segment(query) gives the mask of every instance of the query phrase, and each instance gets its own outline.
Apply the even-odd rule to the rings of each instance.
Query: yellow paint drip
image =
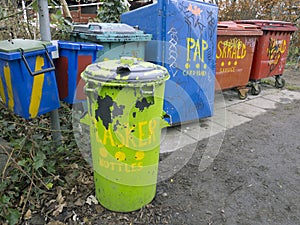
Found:
[[[4,87],[1,77],[0,78],[0,96],[2,100],[3,103],[6,104],[6,97],[4,91]]]
[[[5,82],[6,82],[8,97],[8,108],[11,110],[13,110],[14,106],[14,99],[12,86],[11,81],[11,75],[9,66],[5,66],[4,69]]]
[[[41,75],[34,76],[34,80],[33,81],[31,97],[30,101],[29,112],[31,118],[35,118],[37,115],[39,110],[42,94],[42,89],[44,81],[44,74],[39,74]],[[43,69],[42,68],[43,65],[44,67],[44,58],[40,56],[37,56],[36,59],[35,71]]]

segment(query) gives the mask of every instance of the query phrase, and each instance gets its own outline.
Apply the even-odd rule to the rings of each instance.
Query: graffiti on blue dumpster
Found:
[[[170,75],[174,77],[176,76],[178,72],[177,59],[178,55],[177,51],[178,37],[178,33],[176,29],[177,28],[172,27],[169,31],[168,34],[170,35],[169,46],[169,56],[168,58],[170,70]]]
[[[212,11],[207,11],[208,15],[208,19],[207,17],[208,23],[208,33],[210,42],[212,42],[215,36],[215,32],[217,24],[216,20],[214,16],[214,12]],[[208,54],[208,61],[209,61],[213,60],[214,56],[215,49],[214,48],[214,47],[210,48],[209,47]]]
[[[205,27],[206,26],[202,23],[201,22],[201,16],[202,10],[196,5],[189,3],[189,5],[187,5],[187,2],[181,2],[179,8],[179,9],[183,11],[185,19],[186,24],[187,22],[188,27],[188,31],[189,35],[191,32],[191,27],[199,29],[200,35],[201,35]]]
[[[213,11],[204,11],[199,4],[194,4],[190,2],[183,1],[179,3],[179,8],[182,12],[187,25],[186,44],[186,61],[184,67],[183,76],[207,76],[208,74],[207,70],[209,69],[207,63],[213,59],[214,55],[214,46],[209,46],[215,36],[216,25],[217,26]],[[208,30],[207,37],[205,35],[204,30]],[[207,24],[203,23],[208,20]],[[209,40],[205,40],[205,36],[206,38]],[[205,19],[202,17],[207,17]]]

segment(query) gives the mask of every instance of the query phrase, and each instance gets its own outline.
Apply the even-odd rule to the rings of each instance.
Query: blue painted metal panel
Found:
[[[169,124],[177,124],[192,121],[207,117],[212,116],[214,104],[214,92],[216,60],[217,22],[218,6],[197,1],[177,0],[171,0],[165,1],[161,0],[154,4],[147,6],[125,13],[121,17],[121,21],[134,26],[138,25],[140,29],[153,35],[153,40],[147,44],[146,53],[146,60],[160,64],[166,67],[171,75],[171,79],[166,82],[165,100],[164,109],[170,117]]]

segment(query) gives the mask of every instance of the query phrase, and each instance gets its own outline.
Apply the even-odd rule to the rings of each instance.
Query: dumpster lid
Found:
[[[218,35],[225,35],[244,36],[261,36],[263,33],[260,28],[261,27],[251,24],[239,24],[233,21],[220,21],[222,22],[218,22]]]
[[[245,23],[249,24],[253,24],[258,26],[261,27],[262,30],[275,31],[291,31],[293,32],[297,30],[297,28],[293,23],[284,21],[263,20],[237,20],[234,22],[241,24],[245,24]]]
[[[133,27],[126,24],[120,23],[87,23],[89,24],[84,24],[74,25],[73,28],[73,32],[89,33],[93,33],[100,34],[107,33],[124,34],[141,32]]]
[[[118,23],[87,23],[89,24],[74,25],[73,30],[71,33],[72,36],[80,36],[80,38],[87,40],[92,40],[92,42],[111,42],[134,41],[149,41],[153,38],[151,34],[145,34],[144,32],[126,24]]]
[[[133,57],[121,57],[121,60],[110,60],[97,63],[89,65],[86,69],[81,75],[84,80],[88,82],[91,81],[95,81],[112,85],[127,86],[131,84],[148,84],[159,83],[170,78],[166,68],[149,62],[145,62]]]
[[[45,46],[52,45],[52,43],[51,42],[35,40],[23,39],[12,39],[10,40],[6,40],[0,41],[0,52],[4,52],[8,53],[15,52],[19,52],[21,48],[24,52],[27,52],[45,49]]]
[[[58,42],[58,46],[60,49],[77,50],[102,50],[103,48],[103,46],[98,44],[89,43],[79,42],[61,41]]]

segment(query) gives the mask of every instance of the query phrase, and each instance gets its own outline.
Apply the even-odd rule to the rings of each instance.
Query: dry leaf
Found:
[[[74,203],[75,206],[83,206],[85,203],[84,199],[80,198],[78,198]]]
[[[62,214],[63,208],[68,204],[65,202],[62,204],[58,204],[60,205],[56,206],[56,210],[53,211],[53,216],[58,216],[61,212]]]
[[[57,189],[57,196],[56,200],[58,204],[62,204],[64,201],[64,197],[62,195],[62,189],[63,188],[59,187]]]
[[[86,185],[94,183],[93,182],[93,176],[90,176],[83,173],[80,173],[79,178],[78,176],[77,181],[81,182],[81,183]]]
[[[78,164],[74,163],[70,165],[70,168],[73,169],[78,169],[79,168]]]
[[[86,201],[87,204],[92,205],[92,203],[96,205],[98,204],[98,202],[96,198],[94,197],[96,196],[91,195],[89,196],[88,197]]]
[[[24,218],[26,220],[27,220],[31,219],[32,215],[32,213],[30,209],[27,209],[29,210],[25,213]]]
[[[77,194],[77,187],[76,185],[73,189],[72,187],[70,194],[72,195],[73,193],[76,194]]]

